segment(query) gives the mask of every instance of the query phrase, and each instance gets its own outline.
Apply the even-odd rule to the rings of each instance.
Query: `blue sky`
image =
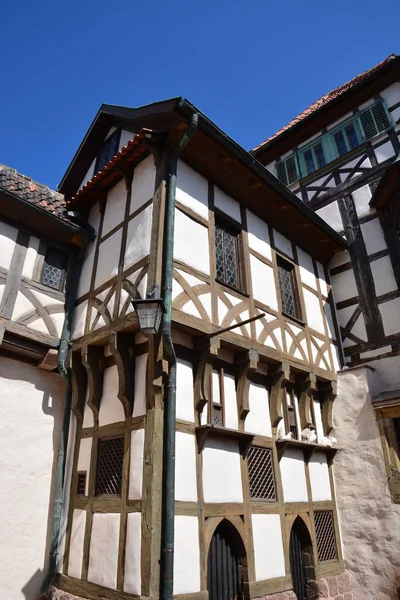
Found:
[[[2,5],[2,34],[0,39],[1,73],[0,109],[1,115],[0,161],[41,182],[56,187],[101,103],[135,106],[179,95],[185,96],[247,150],[258,144],[323,94],[379,62],[392,52],[400,53],[399,29],[400,17],[400,0],[339,0],[328,2],[321,0],[289,0],[278,2],[263,0],[204,0],[200,2],[177,0],[118,1],[64,0],[14,1],[6,0]]]

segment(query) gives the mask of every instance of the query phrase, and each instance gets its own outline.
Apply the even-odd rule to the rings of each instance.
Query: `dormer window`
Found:
[[[117,154],[119,147],[121,133],[121,129],[117,129],[106,139],[97,157],[96,163],[95,165],[94,174],[103,169],[104,166]]]

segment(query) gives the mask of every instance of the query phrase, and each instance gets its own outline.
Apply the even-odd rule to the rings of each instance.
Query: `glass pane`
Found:
[[[216,253],[216,263],[217,279],[234,287],[238,287],[238,261],[237,244],[238,232],[225,225],[217,224],[216,222],[215,231]]]
[[[306,151],[305,151],[303,155],[305,163],[306,169],[306,173],[309,174],[315,171],[315,167],[313,155],[311,149],[310,149]]]
[[[217,279],[224,281],[224,258],[223,245],[224,241],[222,228],[217,224],[215,226],[215,232],[216,254],[216,271]]]
[[[120,130],[116,130],[112,135],[110,135],[104,143],[97,158],[96,164],[94,172],[95,173],[101,170],[115,155],[118,151],[119,144],[120,138]]]
[[[49,249],[46,254],[42,274],[41,282],[45,285],[53,288],[59,290],[61,286],[63,274],[63,271],[65,267],[66,257],[62,254],[53,250]]]
[[[278,265],[278,275],[281,299],[282,303],[282,311],[289,316],[296,317],[296,306],[294,294],[292,275],[291,271],[292,267],[289,263],[279,262]]]
[[[335,132],[334,137],[335,141],[337,150],[339,155],[340,156],[348,152],[344,136],[342,130]]]
[[[345,131],[347,138],[348,144],[350,149],[354,149],[354,148],[358,147],[359,144],[357,136],[354,125],[351,123],[345,127]]]
[[[236,240],[237,236],[225,231],[224,257],[225,261],[225,282],[235,287],[237,286],[237,255]]]
[[[314,151],[316,159],[317,164],[317,168],[321,168],[321,167],[325,166],[326,162],[324,155],[323,149],[321,143],[319,143],[314,146]]]

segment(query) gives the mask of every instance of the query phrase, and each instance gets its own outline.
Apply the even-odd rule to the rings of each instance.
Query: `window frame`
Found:
[[[302,324],[304,324],[300,296],[300,291],[299,284],[296,272],[296,267],[295,263],[287,259],[287,258],[276,252],[276,258],[277,278],[279,295],[280,309],[281,313],[286,317]],[[279,269],[280,263],[283,263],[289,265],[291,274],[290,276],[292,284],[293,296],[293,302],[295,309],[295,315],[291,315],[283,310],[282,294],[279,276]]]
[[[124,435],[119,434],[117,435],[112,435],[98,438],[97,448],[96,465],[96,470],[94,486],[94,498],[108,498],[113,499],[122,497],[123,479],[124,452],[124,447],[125,439]],[[120,488],[119,492],[115,493],[100,493],[98,490],[99,481],[98,483],[99,476],[99,472],[101,467],[100,460],[100,447],[102,443],[115,439],[122,440],[122,449],[121,472],[121,477]]]
[[[214,208],[214,240],[215,250],[214,254],[215,266],[215,278],[216,282],[242,294],[246,294],[247,284],[244,262],[243,235],[243,230],[241,224]],[[235,245],[236,247],[236,285],[233,285],[219,278],[217,274],[217,259],[216,236],[217,227],[223,230],[226,228],[237,232]]]
[[[69,259],[70,258],[68,253],[51,244],[46,244],[43,254],[43,259],[40,270],[38,280],[39,283],[49,289],[55,291],[63,292],[65,287],[66,276],[66,272],[68,267]],[[43,281],[44,276],[46,267],[49,263],[45,260],[48,255],[50,251],[62,257],[64,265],[61,271],[60,283],[58,288],[53,286],[49,285]]]
[[[119,147],[121,138],[121,133],[122,131],[120,127],[113,132],[109,135],[107,137],[103,142],[101,147],[96,157],[96,159],[93,172],[92,177],[97,173],[104,168],[113,157],[108,160],[102,164],[100,168],[99,167],[100,159],[103,152],[107,144],[109,144],[111,139],[117,139],[116,145],[117,149],[113,156],[119,151]]]
[[[299,396],[295,384],[288,383],[282,390],[282,397],[283,421],[285,432],[285,436],[292,432],[292,438],[301,442],[301,435],[302,427],[299,409]],[[292,411],[295,425],[290,425],[290,417],[289,415]],[[288,403],[288,395],[291,399],[291,404]],[[292,410],[288,410],[290,406]]]

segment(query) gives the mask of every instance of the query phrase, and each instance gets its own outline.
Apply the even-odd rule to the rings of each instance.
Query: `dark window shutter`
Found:
[[[280,161],[276,166],[277,179],[285,185],[288,185],[288,181],[286,172],[285,161]]]
[[[382,101],[378,101],[373,105],[362,110],[359,114],[361,123],[366,140],[369,140],[390,127],[390,122]]]
[[[285,159],[280,161],[276,164],[276,168],[277,178],[284,184],[288,186],[294,183],[299,179],[296,161],[295,155],[292,154]]]
[[[377,102],[371,107],[372,112],[378,132],[379,133],[384,131],[390,127],[390,124],[383,102]]]

